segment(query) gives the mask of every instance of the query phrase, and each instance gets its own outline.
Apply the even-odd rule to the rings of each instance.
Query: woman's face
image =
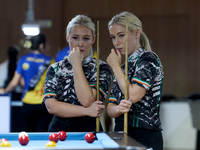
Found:
[[[116,24],[109,26],[109,30],[110,36],[112,40],[112,42],[116,50],[117,50],[122,54],[120,55],[125,55],[126,51],[126,27],[122,25]],[[129,56],[134,52],[140,47],[141,47],[139,43],[139,38],[140,32],[138,28],[134,33],[133,31],[133,33],[128,30],[128,56]]]
[[[95,41],[95,38],[93,37],[91,29],[88,28],[83,26],[75,26],[71,29],[71,33],[70,31],[69,35],[66,35],[66,38],[69,44],[70,50],[73,50],[74,47],[79,47],[80,50],[84,57],[85,58],[89,56],[91,51],[92,45]]]

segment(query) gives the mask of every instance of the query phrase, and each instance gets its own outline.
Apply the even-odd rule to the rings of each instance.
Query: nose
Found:
[[[120,43],[120,42],[119,38],[116,38],[114,42],[115,45],[119,45]]]
[[[83,46],[83,40],[80,39],[78,43],[78,46],[81,47]]]

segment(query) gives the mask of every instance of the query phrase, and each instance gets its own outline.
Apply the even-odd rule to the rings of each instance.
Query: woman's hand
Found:
[[[91,106],[86,108],[87,110],[87,116],[94,117],[100,117],[102,115],[103,111],[105,108],[105,107],[103,104],[102,106],[103,102],[99,101],[95,101]]]
[[[132,105],[132,100],[131,99],[129,100],[121,100],[120,104],[118,106],[120,115],[121,114],[125,114],[123,113],[129,112],[130,108]]]
[[[70,62],[71,63],[73,67],[77,65],[81,65],[82,67],[82,62],[84,57],[79,48],[80,47],[74,47],[72,51],[71,51],[69,56]]]
[[[117,49],[116,51],[113,49],[111,49],[111,52],[107,58],[107,62],[112,69],[116,67],[116,66],[120,66],[121,64],[121,57],[122,57],[119,51]]]
[[[5,89],[4,88],[0,88],[0,94],[5,94]]]
[[[131,105],[132,107],[132,99],[128,99],[130,100],[121,100],[120,104],[119,105],[112,103],[108,103],[107,108],[107,112],[110,117],[116,118],[123,114],[129,112],[130,110]]]

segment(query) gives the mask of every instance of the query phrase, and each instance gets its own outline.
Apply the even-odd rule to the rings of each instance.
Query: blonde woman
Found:
[[[96,87],[96,79],[97,75],[96,60],[90,53],[92,48],[92,45],[95,41],[95,25],[88,16],[82,15],[77,15],[70,21],[67,27],[66,32],[66,39],[69,44],[70,50],[71,51],[69,57],[50,66],[46,76],[46,80],[44,88],[44,96],[43,100],[49,112],[54,115],[52,122],[50,123],[49,130],[51,132],[58,131],[62,130],[68,132],[89,132],[96,131],[96,117],[100,117],[105,107],[104,105],[101,105],[107,94],[110,86],[111,78],[111,70],[108,64],[102,61],[99,61],[100,71],[100,83],[99,87],[100,91],[100,99],[96,101],[97,94]]]
[[[152,51],[147,37],[144,33],[142,29],[142,24],[140,20],[133,14],[129,12],[123,12],[118,14],[112,18],[108,25],[110,36],[115,49],[112,49],[107,59],[107,61],[114,73],[113,87],[112,87],[108,105],[107,110],[109,116],[115,118],[115,131],[123,131],[124,119],[124,113],[128,112],[128,135],[146,146],[155,150],[163,150],[163,142],[161,130],[161,122],[159,118],[159,112],[161,100],[161,96],[163,76],[163,68],[160,61],[159,57]],[[128,27],[128,94],[128,100],[124,100],[125,88],[125,76],[124,72],[125,68],[125,64],[121,65],[121,61],[122,55],[125,55],[126,49],[126,24]]]

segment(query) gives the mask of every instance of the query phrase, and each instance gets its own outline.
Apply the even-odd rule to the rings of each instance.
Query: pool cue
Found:
[[[99,100],[99,21],[97,21],[97,100]],[[100,126],[99,128],[100,123],[99,118],[98,116],[96,119],[96,132],[99,132],[100,130]]]
[[[128,31],[127,20],[126,23],[126,45],[125,60],[125,100],[129,99],[128,98],[128,84],[127,86],[128,80]],[[128,113],[124,113],[124,131],[127,135],[128,133]]]

